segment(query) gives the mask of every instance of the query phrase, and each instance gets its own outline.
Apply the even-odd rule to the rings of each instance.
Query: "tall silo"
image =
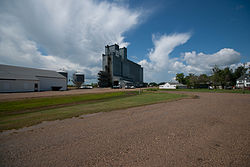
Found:
[[[73,74],[73,82],[76,86],[78,89],[84,82],[84,74],[82,73],[77,72]]]

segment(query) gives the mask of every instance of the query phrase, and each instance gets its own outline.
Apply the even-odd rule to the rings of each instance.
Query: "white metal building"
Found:
[[[31,68],[21,67],[6,65],[1,65],[0,63],[0,92],[23,92],[38,91],[59,90],[66,90],[67,88],[67,78],[64,76],[55,71],[46,70]]]
[[[180,83],[172,82],[166,82],[165,84],[161,85],[159,85],[159,89],[178,89],[176,88],[180,89],[184,89],[188,87],[187,86]]]

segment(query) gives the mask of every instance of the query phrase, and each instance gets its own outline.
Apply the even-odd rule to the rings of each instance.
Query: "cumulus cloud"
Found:
[[[174,48],[187,42],[191,36],[191,34],[189,33],[180,33],[178,34],[176,33],[174,34],[158,36],[154,35],[153,34],[152,39],[154,46],[154,48],[149,52],[148,56],[149,60],[145,59],[139,62],[144,68],[145,79],[148,80],[156,80],[158,81],[167,76],[169,71],[172,70],[172,67],[179,68],[179,66],[182,66],[182,64],[174,63],[174,59],[169,59],[169,55],[174,49]]]
[[[232,65],[236,63],[239,63],[241,56],[240,58],[240,53],[236,51],[233,49],[228,48],[224,48],[213,54],[196,53],[195,51],[189,52],[185,52],[184,55],[184,61],[186,62],[187,66],[187,72],[200,73],[205,73],[209,71],[213,68],[214,65],[216,65],[220,67],[224,67]]]
[[[168,55],[174,50],[174,48],[187,42],[190,37],[190,34],[188,33],[184,33],[180,34],[177,34],[157,36],[153,35],[152,37],[153,43],[155,47],[156,48],[152,49],[151,50],[148,56],[149,56],[150,61],[154,63],[155,65],[156,70],[163,68],[168,65],[169,59]]]
[[[2,0],[0,3],[0,63],[23,66],[44,68],[56,70],[63,68],[67,70],[76,70],[81,71],[91,78],[96,77],[97,73],[101,68],[101,55],[104,51],[104,46],[108,44],[118,43],[122,46],[127,46],[128,44],[125,40],[123,33],[134,27],[138,24],[141,13],[130,9],[126,6],[118,5],[118,3],[111,3],[107,1],[101,2],[93,0],[76,0],[72,1],[56,0],[38,0],[14,1]]]
[[[230,48],[224,48],[215,53],[211,54],[200,53],[196,53],[196,51],[182,53],[182,56],[173,58],[170,58],[169,55],[177,46],[185,44],[191,37],[190,33],[178,33],[174,34],[168,35],[163,35],[159,37],[155,38],[153,35],[152,41],[153,39],[154,48],[149,52],[148,56],[148,60],[145,59],[139,62],[144,68],[145,72],[145,79],[148,81],[157,81],[157,82],[170,80],[174,77],[176,73],[183,72],[186,74],[191,73],[198,74],[211,72],[211,69],[216,65],[222,68],[228,66],[235,67],[239,64],[240,60],[240,53]]]

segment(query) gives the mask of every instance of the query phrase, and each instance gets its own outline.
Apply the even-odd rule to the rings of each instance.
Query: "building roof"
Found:
[[[171,85],[182,86],[187,86],[183,84],[182,83],[174,82],[173,82],[166,82]]]
[[[65,79],[65,77],[57,72],[55,71],[45,70],[32,68],[22,67],[15,66],[5,65],[0,64],[0,79],[14,79],[31,80],[39,80],[38,77],[42,77],[57,78]]]
[[[127,60],[127,61],[133,64],[141,67],[142,69],[141,65],[134,62],[128,59]]]
[[[239,78],[236,80],[250,80],[250,74],[245,74],[243,75]]]
[[[111,45],[104,46],[106,47],[119,46],[118,44],[113,44]]]

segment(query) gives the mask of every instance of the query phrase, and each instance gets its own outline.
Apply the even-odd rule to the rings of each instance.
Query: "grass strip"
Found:
[[[123,109],[127,108],[151,104],[168,101],[175,100],[187,97],[187,95],[179,94],[171,94],[159,92],[146,92],[139,95],[127,96],[116,98],[105,99],[104,101],[99,101],[80,104],[68,107],[39,111],[13,115],[11,115],[0,117],[0,131],[11,129],[17,129],[22,127],[29,126],[40,123],[43,121],[48,121],[67,118],[76,117],[84,114],[88,114],[100,112],[106,112],[119,109]]]
[[[93,101],[100,100],[122,96],[128,95],[134,92],[112,92],[110,93],[89,94],[75,95],[71,95],[61,96],[51,97],[33,98],[20,100],[4,102],[0,102],[0,117],[8,115],[21,113],[23,113],[19,111],[28,112],[28,110],[34,111],[44,109],[59,107],[65,105],[73,105],[77,103]]]
[[[149,88],[145,90],[150,91],[167,91],[165,92],[170,91],[180,91],[195,92],[203,92],[218,93],[235,93],[246,94],[250,94],[250,90],[234,89],[230,90],[220,89],[215,89],[211,90],[207,89],[165,89],[153,88]]]

